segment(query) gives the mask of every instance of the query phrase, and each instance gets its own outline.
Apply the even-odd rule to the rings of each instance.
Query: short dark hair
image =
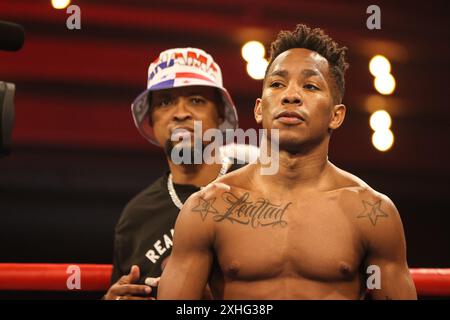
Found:
[[[325,34],[323,30],[319,28],[312,29],[304,24],[298,24],[294,31],[280,31],[275,41],[271,42],[271,54],[265,77],[273,61],[282,53],[288,50],[296,48],[305,48],[316,52],[327,59],[334,82],[335,95],[333,94],[335,102],[341,103],[345,92],[345,82],[344,75],[349,66],[345,59],[345,56],[347,49],[346,47],[340,47],[332,38]]]

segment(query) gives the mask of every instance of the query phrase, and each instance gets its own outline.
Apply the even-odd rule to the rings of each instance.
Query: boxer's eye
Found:
[[[272,88],[278,88],[282,86],[282,83],[277,81],[275,81],[271,83],[270,86]]]

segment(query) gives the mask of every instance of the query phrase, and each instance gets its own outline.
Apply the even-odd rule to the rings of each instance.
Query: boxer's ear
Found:
[[[331,120],[329,124],[329,129],[332,130],[338,129],[342,124],[345,118],[346,112],[346,106],[342,104],[338,104],[333,106],[332,111]]]
[[[256,122],[259,124],[263,123],[262,122],[262,102],[261,98],[257,98],[255,102],[254,110],[254,114]]]

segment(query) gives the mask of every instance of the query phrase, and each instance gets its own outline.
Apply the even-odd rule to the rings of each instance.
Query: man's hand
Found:
[[[155,300],[155,298],[148,296],[151,292],[152,288],[146,285],[142,285],[134,284],[140,279],[140,273],[138,265],[133,265],[131,269],[129,274],[121,277],[114,285],[112,285],[104,297],[105,300]]]

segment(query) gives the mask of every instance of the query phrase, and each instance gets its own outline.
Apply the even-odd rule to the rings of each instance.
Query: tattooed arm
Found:
[[[367,249],[365,264],[366,268],[371,265],[379,266],[381,280],[381,287],[370,290],[373,299],[417,299],[416,290],[409,271],[406,259],[406,246],[404,233],[402,223],[398,212],[395,206],[388,197],[383,195],[372,201],[363,201],[364,211],[357,217],[367,221],[361,221],[364,225],[364,234],[366,235]]]
[[[212,263],[212,257],[213,231],[211,223],[211,219],[207,219],[208,211],[210,211],[215,198],[206,198],[205,193],[202,191],[193,195],[188,199],[180,212],[175,226],[174,237],[174,242],[171,256],[162,274],[158,290],[158,299],[201,299],[208,279]]]

